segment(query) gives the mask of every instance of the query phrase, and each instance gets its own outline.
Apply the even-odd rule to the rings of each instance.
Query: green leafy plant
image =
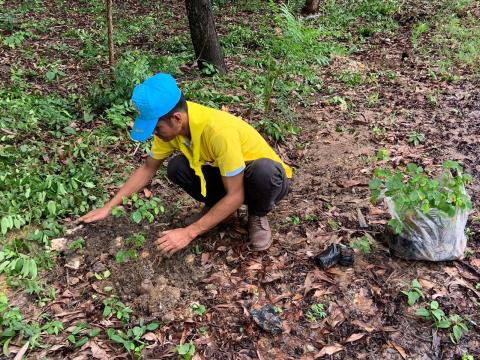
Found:
[[[316,303],[311,305],[306,315],[307,320],[311,321],[312,322],[316,322],[319,320],[324,319],[327,315],[327,314],[325,310],[325,305],[321,303]]]
[[[10,276],[13,275],[19,276],[23,278],[29,278],[33,281],[37,276],[38,270],[36,261],[28,255],[22,254],[10,249],[4,248],[0,253],[0,274],[4,273]]]
[[[97,336],[100,332],[100,328],[91,328],[89,324],[85,322],[78,322],[75,327],[67,338],[72,345],[76,348],[80,347],[87,343],[90,338]]]
[[[389,224],[397,234],[401,233],[403,229],[403,222],[411,220],[415,215],[416,210],[428,214],[432,209],[436,209],[452,218],[458,210],[466,210],[471,209],[472,203],[465,191],[464,186],[473,180],[471,175],[463,173],[463,169],[457,162],[448,160],[443,165],[444,171],[439,179],[432,179],[425,173],[423,168],[412,163],[408,164],[404,170],[393,170],[379,168],[375,170],[375,177],[370,181],[369,186],[372,194],[371,198],[372,202],[376,203],[383,194],[392,199],[400,219],[390,219]]]
[[[417,146],[419,145],[425,141],[425,134],[416,132],[417,131],[413,131],[410,135],[408,140],[406,141],[409,143],[415,145],[413,146]]]
[[[365,254],[369,254],[372,250],[372,245],[370,241],[370,239],[367,235],[363,235],[362,237],[352,239],[350,242],[350,246],[353,248],[358,249]]]
[[[432,321],[434,326],[438,329],[447,329],[451,328],[450,338],[453,343],[458,343],[462,336],[468,332],[469,330],[464,320],[460,315],[454,314],[447,317],[445,313],[439,306],[438,302],[434,300],[430,304],[429,308],[418,308],[416,314],[422,317],[426,320]]]
[[[199,303],[192,303],[191,305],[191,309],[193,313],[197,315],[202,316],[206,313],[207,310],[205,306]]]
[[[140,223],[144,219],[145,219],[152,223],[156,215],[160,214],[165,212],[165,209],[161,202],[160,198],[153,197],[149,199],[143,199],[138,196],[135,192],[131,197],[132,204],[135,210],[131,216],[132,220],[136,223]],[[129,200],[125,198],[123,200],[123,205],[127,205]]]
[[[110,339],[115,342],[123,345],[124,347],[129,353],[132,352],[138,357],[140,357],[145,344],[142,340],[142,336],[148,331],[152,331],[156,330],[160,325],[156,322],[152,322],[148,324],[144,324],[144,319],[140,319],[139,325],[129,329],[126,331],[113,329],[111,328],[107,329],[107,334]]]
[[[44,324],[41,329],[42,330],[46,331],[48,334],[53,335],[58,335],[63,329],[63,323],[59,321],[55,320],[51,321],[50,321]]]
[[[129,321],[130,315],[133,311],[117,298],[114,296],[111,297],[103,301],[104,306],[103,315],[105,318],[109,318],[113,316],[125,323]]]
[[[76,250],[84,248],[85,244],[85,239],[81,237],[80,237],[69,244],[68,247],[70,250]]]
[[[413,46],[414,49],[418,48],[417,47],[417,42],[420,36],[425,33],[430,29],[429,25],[426,23],[417,23],[412,29],[411,39]]]
[[[129,237],[125,239],[125,245],[128,246],[133,246],[133,247],[138,249],[143,247],[145,242],[145,236],[141,233],[136,233],[129,236]]]
[[[188,360],[192,359],[193,355],[195,354],[196,348],[192,341],[188,343],[181,344],[176,346],[176,351],[183,360]]]
[[[424,307],[417,309],[416,314],[417,315],[422,317],[426,320],[430,320],[434,322],[434,325],[438,328],[449,328],[451,324],[448,318],[444,312],[439,306],[437,301],[433,300],[428,308],[424,308]]]
[[[10,342],[18,336],[22,339],[29,342],[29,347],[32,348],[39,346],[39,340],[41,333],[40,325],[34,321],[29,321],[25,320],[18,307],[11,308],[9,304],[7,296],[3,293],[0,293],[0,343],[3,347],[3,352],[5,356],[9,355],[8,350]]]
[[[127,250],[120,250],[116,253],[115,258],[116,262],[121,264],[122,263],[126,262],[131,259],[136,259],[138,256],[137,251],[134,249],[129,249]]]
[[[450,316],[450,320],[452,324],[452,330],[450,336],[451,341],[454,343],[458,343],[463,335],[467,333],[469,331],[468,327],[461,316],[456,314],[454,314]]]
[[[379,149],[377,153],[375,158],[377,161],[388,160],[390,156],[390,152],[386,149]]]
[[[419,283],[417,279],[413,279],[411,283],[411,289],[408,291],[402,291],[402,293],[406,295],[408,300],[407,301],[407,302],[409,306],[413,306],[420,298],[424,298],[424,295],[421,290],[422,288],[421,284]]]
[[[104,274],[99,274],[95,272],[94,275],[97,280],[104,280],[109,278],[111,274],[109,270],[106,270],[102,273]]]
[[[25,31],[21,30],[16,32],[11,35],[4,38],[2,42],[4,46],[11,48],[9,49],[13,49],[19,46],[23,43],[26,38],[32,36],[32,33],[29,31]]]

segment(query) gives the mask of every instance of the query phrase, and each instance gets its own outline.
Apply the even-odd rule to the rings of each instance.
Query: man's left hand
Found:
[[[155,241],[156,246],[161,252],[166,253],[170,255],[184,248],[195,238],[187,228],[177,228],[177,229],[165,231],[161,232],[162,237],[161,237]]]

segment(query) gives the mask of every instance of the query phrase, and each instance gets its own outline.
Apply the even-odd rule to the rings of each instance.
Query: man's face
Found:
[[[175,116],[175,113],[170,119],[166,120],[159,120],[153,133],[162,140],[165,141],[170,141],[174,139],[180,132],[181,128],[181,124]]]

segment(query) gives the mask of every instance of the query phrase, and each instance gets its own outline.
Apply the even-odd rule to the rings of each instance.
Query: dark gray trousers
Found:
[[[270,212],[277,203],[286,196],[289,190],[290,183],[281,164],[272,160],[265,158],[261,158],[256,160],[247,162],[244,172],[245,200],[250,215],[263,216]],[[213,166],[207,165],[202,166],[202,171],[206,181],[207,193],[206,197],[201,195],[199,178],[190,167],[187,158],[183,155],[177,155],[168,162],[167,171],[167,175],[170,180],[181,187],[191,196],[198,201],[202,202],[211,207],[225,196],[226,192],[222,180],[219,169]]]

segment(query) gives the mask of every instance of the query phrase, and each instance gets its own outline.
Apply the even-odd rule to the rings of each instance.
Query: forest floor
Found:
[[[106,359],[134,357],[106,333],[108,329],[126,329],[143,323],[158,322],[158,328],[141,334],[145,359],[177,358],[176,345],[192,342],[196,348],[195,359],[459,359],[466,353],[480,359],[480,258],[480,75],[472,66],[456,66],[445,76],[434,61],[437,48],[427,53],[420,50],[431,34],[412,44],[412,27],[430,13],[430,4],[419,2],[407,2],[411,9],[397,16],[395,31],[375,32],[366,39],[350,40],[357,48],[345,54],[332,54],[328,65],[315,69],[321,85],[308,99],[288,104],[300,131],[287,132],[285,141],[270,142],[294,170],[292,191],[269,216],[275,242],[269,250],[258,253],[247,251],[246,210],[242,208],[237,217],[195,240],[186,250],[166,259],[152,245],[160,231],[181,226],[184,218],[201,207],[160,175],[141,195],[146,199],[156,196],[162,199],[166,211],[152,222],[133,223],[127,215],[112,217],[98,223],[76,227],[72,216],[64,222],[70,230],[62,235],[67,245],[56,242],[60,250],[52,269],[41,273],[44,281],[56,290],[56,298],[40,308],[24,290],[7,288],[11,306],[19,307],[26,318],[39,319],[44,313],[63,323],[64,332],[43,337],[42,346],[31,351],[27,358]],[[378,149],[387,149],[390,155],[389,163],[399,167],[411,161],[430,169],[437,169],[447,159],[458,160],[475,179],[467,188],[475,206],[467,224],[468,246],[464,260],[447,262],[406,261],[393,256],[381,239],[389,217],[386,205],[371,203],[368,184],[376,167],[387,163],[375,159]],[[355,249],[355,261],[351,267],[335,266],[323,272],[312,259],[330,244],[339,243],[349,245],[353,240],[366,242],[371,246],[366,250]],[[437,329],[414,313],[420,307],[428,307],[434,299],[447,315],[459,314],[469,328],[456,344],[450,339],[451,329]],[[67,92],[66,81],[79,83],[79,95],[97,76],[95,67],[81,68],[72,60],[60,69],[66,74],[61,81],[48,84],[49,91]],[[271,333],[260,328],[253,320],[252,311],[269,304],[273,305],[282,321],[281,333]],[[253,109],[243,106],[255,96],[246,91],[217,87],[217,93],[225,92],[243,99],[223,105],[252,123],[260,119]],[[78,28],[95,26],[93,20],[45,0],[45,12],[34,15],[40,18],[46,14],[70,15],[68,25]],[[132,311],[126,328],[120,317],[105,316],[105,301],[112,293]],[[253,14],[241,8],[218,13],[217,23],[241,23]],[[129,165],[139,163],[145,156],[131,147],[110,149],[105,156],[126,157]],[[415,278],[420,283],[423,296],[414,306],[409,306],[404,291],[410,291]],[[137,233],[144,237],[141,248],[129,260],[125,240],[134,238]],[[0,67],[29,61],[15,50],[8,50]],[[200,76],[191,62],[183,65],[179,83]],[[101,329],[100,333],[77,347],[67,336],[85,336],[88,329]],[[246,57],[226,53],[229,69],[240,67],[248,73],[248,66],[241,62]],[[459,16],[480,15],[480,4],[470,1]],[[51,32],[38,41],[38,55],[55,39]],[[323,304],[325,316],[312,316],[312,305]],[[425,135],[417,145],[408,142],[414,132]],[[184,17],[183,8],[168,2],[179,19]],[[11,354],[20,351],[22,343],[14,341],[10,346]],[[188,33],[183,19],[182,39],[188,42]],[[111,195],[118,187],[118,182],[107,187]],[[80,239],[84,241],[79,247],[67,246]],[[131,3],[124,2],[125,11],[135,9]],[[220,36],[226,36],[227,29],[219,25]],[[147,13],[146,4],[135,11]],[[79,323],[86,323],[85,329],[77,331]],[[119,259],[119,250],[124,250],[124,259]],[[122,305],[110,306],[120,312]],[[109,177],[115,168],[101,176]]]

